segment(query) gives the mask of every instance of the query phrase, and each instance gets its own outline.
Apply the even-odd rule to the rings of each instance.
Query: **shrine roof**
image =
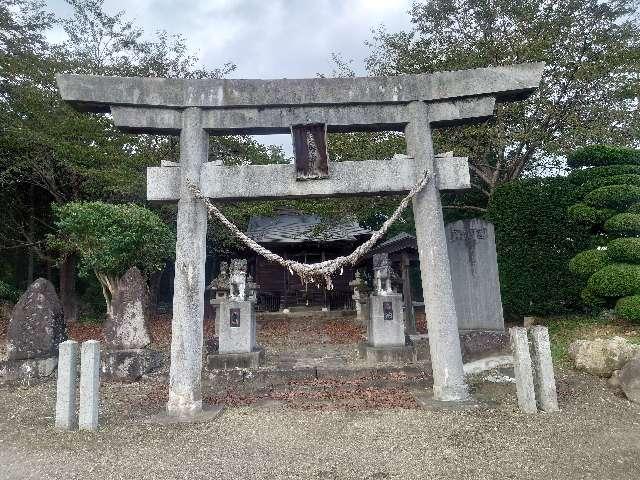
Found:
[[[357,221],[353,220],[329,222],[316,215],[305,214],[291,210],[283,210],[274,216],[255,216],[250,219],[246,234],[254,240],[260,243],[295,244],[307,242],[318,242],[322,243],[335,242],[355,242],[367,238],[373,233],[369,230],[361,227]]]

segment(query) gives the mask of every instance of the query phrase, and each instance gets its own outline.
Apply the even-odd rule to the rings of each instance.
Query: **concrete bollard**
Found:
[[[551,355],[550,343],[548,329],[543,326],[534,326],[529,330],[531,339],[534,370],[534,378],[537,402],[540,409],[546,412],[552,412],[559,411],[553,365]]]
[[[77,379],[78,343],[73,340],[68,340],[59,344],[57,384],[55,415],[55,426],[60,429],[73,430],[77,428],[78,424],[76,395]]]
[[[79,427],[83,430],[97,430],[98,426],[99,386],[100,382],[99,378],[100,358],[100,342],[94,340],[90,340],[82,343],[81,354],[80,398],[79,421]]]
[[[533,374],[527,334],[527,329],[520,327],[513,327],[509,330],[512,351],[514,360],[514,369],[516,384],[518,403],[521,410],[526,413],[537,413],[537,407],[534,386]]]

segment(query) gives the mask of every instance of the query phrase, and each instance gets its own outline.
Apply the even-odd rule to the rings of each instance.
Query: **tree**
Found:
[[[579,149],[569,157],[569,165],[578,169],[571,173],[568,178],[579,187],[577,192],[579,202],[569,207],[568,213],[571,218],[589,227],[593,235],[594,248],[584,250],[573,257],[569,264],[571,270],[585,281],[586,286],[582,291],[583,302],[593,307],[615,307],[617,315],[640,324],[640,150],[595,146]]]
[[[175,235],[157,214],[143,207],[133,204],[109,204],[101,202],[71,202],[54,207],[56,234],[49,237],[49,246],[63,254],[73,254],[78,256],[80,274],[85,276],[91,272],[95,274],[102,287],[104,297],[107,307],[107,315],[112,315],[111,301],[118,290],[118,278],[132,266],[137,266],[141,271],[150,274],[164,267],[166,260],[173,257],[175,249]]]
[[[466,205],[459,199],[453,203],[460,208],[484,206],[499,184],[519,177],[523,174],[561,166],[564,156],[579,146],[592,143],[631,145],[637,141],[639,124],[638,101],[640,85],[640,32],[633,0],[520,0],[429,0],[415,3],[410,12],[414,29],[408,32],[389,33],[378,29],[371,44],[372,52],[366,63],[369,73],[377,75],[411,74],[502,65],[532,61],[543,61],[547,63],[539,91],[526,101],[498,106],[493,120],[486,124],[441,130],[433,139],[439,152],[451,150],[470,159],[474,187],[481,195],[471,199],[473,203]]]

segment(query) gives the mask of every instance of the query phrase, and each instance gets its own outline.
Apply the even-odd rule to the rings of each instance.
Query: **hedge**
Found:
[[[621,263],[635,263],[640,264],[640,238],[634,237],[624,237],[622,238],[614,239],[607,244],[607,254],[611,261]]]
[[[574,193],[577,187],[566,177],[547,177],[516,180],[499,186],[494,192],[488,207],[487,217],[495,226],[502,299],[506,314],[525,315],[543,315],[569,313],[583,310],[583,302],[580,295],[583,285],[579,278],[568,269],[569,260],[579,252],[591,247],[590,228],[570,221],[567,212],[568,206],[575,203]]]
[[[619,164],[633,164],[640,165],[640,151],[630,148],[606,146],[602,145],[597,145],[580,148],[568,156],[567,164],[572,168],[589,166],[603,166]]]
[[[569,265],[569,270],[576,275],[586,280],[597,271],[611,263],[609,259],[608,252],[605,250],[590,249],[579,253],[570,260]]]
[[[12,303],[16,303],[20,297],[21,293],[18,289],[11,285],[1,280],[0,281],[0,300],[4,301],[8,301]]]
[[[603,297],[620,297],[640,293],[640,265],[624,264],[612,264],[604,267],[593,274],[588,280],[587,287],[590,290],[596,295]]]
[[[593,293],[589,288],[584,288],[581,293],[581,297],[584,303],[588,306],[594,308],[601,308],[607,306],[607,300],[604,298]]]
[[[588,205],[597,208],[607,208],[619,210],[625,210],[636,203],[640,202],[640,186],[620,184],[618,185],[611,185],[598,188],[585,195],[584,202]]]
[[[632,296],[622,297],[616,302],[615,309],[616,314],[622,318],[634,323],[640,324],[640,295],[634,295]]]
[[[579,196],[583,196],[598,188],[611,185],[636,185],[640,186],[640,174],[626,174],[624,175],[603,176],[603,177],[594,179],[584,183],[575,193]]]
[[[634,213],[622,213],[611,217],[604,223],[604,230],[610,234],[619,235],[640,235],[640,214]]]

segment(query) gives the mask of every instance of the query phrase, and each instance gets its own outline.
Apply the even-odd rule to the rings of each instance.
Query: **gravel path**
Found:
[[[317,411],[292,408],[229,407],[219,419],[210,423],[161,427],[140,422],[160,406],[152,397],[158,386],[150,383],[126,385],[103,385],[102,428],[98,434],[59,432],[52,428],[55,387],[53,382],[30,387],[0,386],[0,479],[260,479],[265,478],[334,479],[338,478],[381,479],[445,478],[450,479],[637,479],[640,475],[640,408],[610,390],[603,380],[573,372],[559,372],[558,381],[562,413],[527,416],[517,412],[513,384],[480,384],[477,393],[497,400],[497,407],[486,410],[436,412],[409,408],[356,411],[339,410]]]

